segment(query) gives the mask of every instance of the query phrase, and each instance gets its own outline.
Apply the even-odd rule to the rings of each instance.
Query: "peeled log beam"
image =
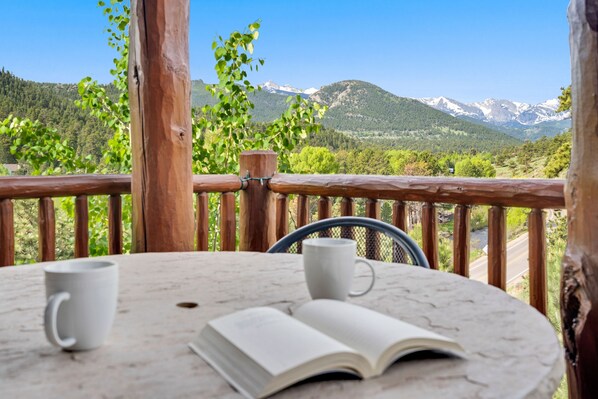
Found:
[[[335,197],[349,197],[462,204],[477,205],[499,205],[513,207],[548,208],[564,208],[563,181],[552,179],[493,179],[389,176],[343,175],[298,175],[276,174],[269,183],[270,188],[276,193],[312,195]]]
[[[153,0],[149,1],[131,0],[131,12],[128,80],[131,122],[133,225],[132,252],[193,251],[194,231],[193,204],[191,103],[190,98],[191,86],[189,66],[189,0]]]
[[[13,202],[9,199],[2,199],[0,202],[0,266],[5,266],[14,265],[15,261],[14,220]]]
[[[561,311],[569,391],[571,398],[598,398],[598,294],[598,209],[596,202],[598,193],[598,1],[572,0],[568,12],[570,27],[570,47],[571,51],[573,131],[571,163],[568,174],[565,196],[568,218],[568,241],[563,263],[561,295]]]

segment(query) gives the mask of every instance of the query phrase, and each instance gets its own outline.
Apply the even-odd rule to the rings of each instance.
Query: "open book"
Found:
[[[189,344],[192,350],[225,377],[227,381],[246,397],[259,398],[265,397],[306,378],[328,372],[345,371],[366,378],[379,375],[398,358],[410,353],[423,350],[437,350],[464,357],[463,348],[453,340],[382,314],[359,306],[333,300],[320,299],[301,305],[294,313],[292,317],[276,309],[263,307],[245,309],[210,321],[197,338]]]

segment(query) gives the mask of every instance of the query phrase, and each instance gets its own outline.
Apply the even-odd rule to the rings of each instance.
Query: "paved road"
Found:
[[[521,277],[527,273],[528,269],[528,234],[526,233],[507,243],[507,285],[512,284],[518,281]],[[487,256],[483,256],[470,264],[470,278],[487,283],[488,275],[488,260]]]

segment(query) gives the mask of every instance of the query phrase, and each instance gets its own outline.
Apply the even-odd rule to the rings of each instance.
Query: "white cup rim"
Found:
[[[302,245],[317,247],[325,247],[330,248],[347,247],[356,246],[356,241],[351,239],[343,238],[322,237],[318,238],[312,238],[303,240]]]
[[[72,260],[53,262],[44,267],[44,271],[49,274],[56,275],[70,275],[93,274],[104,273],[117,267],[117,263],[113,261],[107,260],[74,259]]]

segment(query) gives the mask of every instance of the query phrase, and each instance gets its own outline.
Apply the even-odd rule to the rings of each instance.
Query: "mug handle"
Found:
[[[355,261],[356,265],[358,263],[363,263],[367,265],[370,269],[372,273],[372,279],[370,285],[365,290],[358,292],[349,292],[349,296],[352,297],[356,297],[365,295],[367,293],[373,288],[375,280],[375,273],[373,265],[368,261],[364,259],[358,258]]]
[[[76,343],[76,339],[72,337],[62,339],[59,336],[57,328],[57,312],[62,302],[70,299],[70,294],[67,292],[59,292],[49,296],[48,303],[45,309],[44,320],[45,333],[48,340],[54,345],[64,348],[68,348],[72,346]]]

